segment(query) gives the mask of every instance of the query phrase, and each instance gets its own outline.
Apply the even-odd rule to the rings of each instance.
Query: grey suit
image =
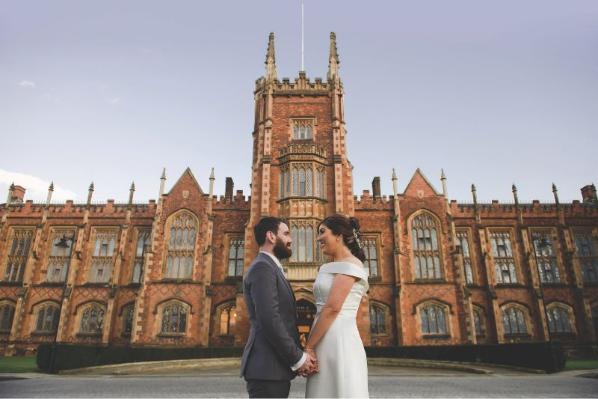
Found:
[[[278,266],[267,254],[260,253],[253,262],[245,275],[243,280],[245,301],[247,306],[251,325],[249,337],[243,353],[241,365],[241,376],[248,381],[257,381],[288,382],[296,376],[290,367],[301,359],[303,353],[300,347],[296,321],[295,298],[291,287]]]

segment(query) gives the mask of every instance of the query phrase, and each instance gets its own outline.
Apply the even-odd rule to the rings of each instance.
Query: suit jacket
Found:
[[[249,337],[243,353],[241,365],[241,376],[247,380],[251,379],[268,380],[290,380],[294,378],[296,373],[291,370],[291,366],[298,362],[303,354],[300,346],[296,320],[295,298],[291,287],[278,266],[268,255],[260,253],[253,262],[243,278],[244,296],[248,311],[251,325]]]

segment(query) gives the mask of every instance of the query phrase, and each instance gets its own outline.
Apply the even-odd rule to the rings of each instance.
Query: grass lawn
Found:
[[[565,370],[579,370],[594,369],[598,369],[598,359],[593,359],[591,360],[569,360],[567,361],[565,366]]]
[[[38,372],[35,356],[14,356],[12,357],[0,357],[0,373],[19,373],[34,372]]]

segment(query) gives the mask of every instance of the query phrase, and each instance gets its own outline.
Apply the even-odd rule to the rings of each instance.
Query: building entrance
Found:
[[[303,347],[307,343],[307,339],[309,335],[316,311],[315,305],[309,301],[304,299],[300,299],[296,304],[297,314],[297,325],[299,333],[300,341]]]

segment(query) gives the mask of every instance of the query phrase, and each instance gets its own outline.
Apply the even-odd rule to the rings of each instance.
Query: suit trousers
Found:
[[[290,381],[283,381],[261,380],[249,379],[251,380],[246,380],[247,384],[246,387],[250,398],[287,398],[290,391]]]

